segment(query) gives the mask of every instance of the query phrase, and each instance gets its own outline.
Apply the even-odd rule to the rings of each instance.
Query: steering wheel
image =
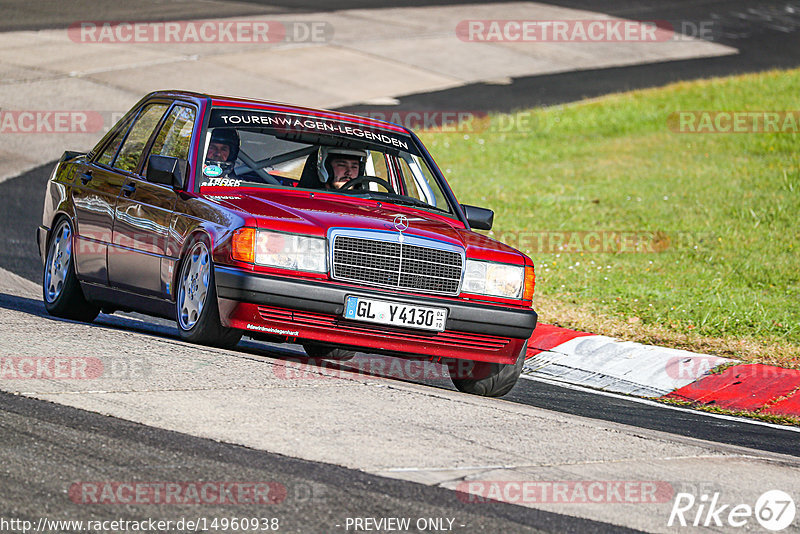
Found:
[[[380,178],[373,176],[364,175],[349,181],[338,190],[340,192],[351,190],[356,186],[371,182],[376,183],[384,187],[389,192],[396,194],[396,193],[389,182]]]

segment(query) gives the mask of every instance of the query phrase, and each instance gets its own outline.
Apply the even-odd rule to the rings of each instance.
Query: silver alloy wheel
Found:
[[[72,234],[71,228],[68,222],[64,219],[57,228],[51,240],[47,260],[47,265],[44,278],[45,297],[48,303],[52,303],[61,295],[68,273],[71,264]]]
[[[198,321],[205,306],[210,284],[210,254],[204,243],[198,241],[191,249],[183,265],[179,285],[178,304],[180,327],[185,330],[190,330]]]

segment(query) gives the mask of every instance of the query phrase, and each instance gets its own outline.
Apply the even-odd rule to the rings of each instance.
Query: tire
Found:
[[[234,348],[244,334],[241,330],[224,327],[220,320],[214,276],[213,264],[207,242],[201,239],[191,242],[181,262],[178,278],[178,285],[176,297],[176,320],[180,337],[189,342],[223,348]]]
[[[508,393],[514,387],[518,380],[525,360],[527,345],[527,340],[521,350],[514,364],[504,364],[463,360],[449,360],[448,367],[452,383],[459,391],[476,395],[491,397],[500,397]]]
[[[326,359],[342,361],[347,361],[352,359],[357,354],[353,351],[310,343],[308,343],[303,345],[304,350],[309,357],[313,359]]]
[[[89,322],[93,321],[99,313],[100,308],[86,300],[75,273],[74,258],[72,253],[73,239],[73,231],[71,223],[66,217],[57,220],[49,239],[47,256],[43,269],[42,285],[43,289],[43,299],[47,312],[53,316],[80,321]]]

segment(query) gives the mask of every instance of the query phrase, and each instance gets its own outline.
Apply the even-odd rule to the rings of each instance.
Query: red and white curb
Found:
[[[800,371],[758,364],[738,364],[737,360],[682,350],[640,344],[539,323],[529,341],[523,375],[642,397],[684,400],[728,409],[800,417]],[[711,372],[720,366],[734,364],[717,373]]]

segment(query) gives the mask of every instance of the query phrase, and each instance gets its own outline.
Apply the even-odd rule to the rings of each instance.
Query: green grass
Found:
[[[482,132],[454,133],[425,132],[422,136],[461,201],[495,209],[494,235],[530,254],[537,266],[537,293],[599,311],[687,333],[732,338],[745,337],[800,345],[800,137],[796,134],[681,134],[669,130],[668,115],[680,110],[800,110],[800,69],[685,83],[506,116],[492,116],[492,126]],[[595,231],[638,231],[658,237],[657,252],[635,253],[553,252],[539,249],[527,236],[534,232]],[[498,131],[508,123],[521,125],[513,131]]]

